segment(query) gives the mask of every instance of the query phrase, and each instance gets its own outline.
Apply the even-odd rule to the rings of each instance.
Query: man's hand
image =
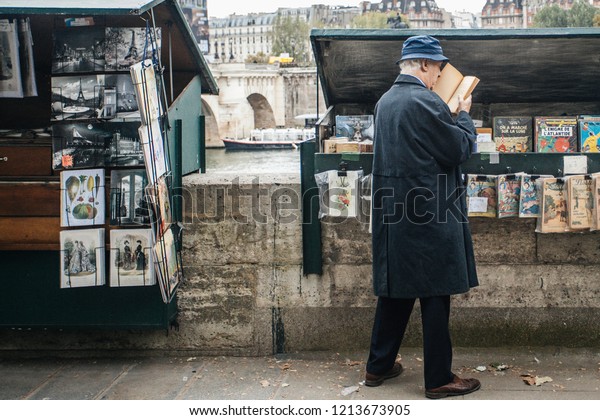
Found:
[[[472,95],[470,95],[470,96],[463,100],[459,95],[458,98],[458,105],[457,112],[464,111],[468,112],[469,114],[472,103]]]

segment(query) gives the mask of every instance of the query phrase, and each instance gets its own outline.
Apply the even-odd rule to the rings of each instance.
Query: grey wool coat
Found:
[[[467,217],[465,191],[459,165],[470,157],[476,137],[475,127],[468,113],[461,111],[454,119],[444,101],[413,77],[400,74],[390,89],[380,98],[375,108],[375,131],[374,138],[372,214],[373,285],[376,296],[395,298],[416,298],[457,294],[467,292],[470,288],[478,285],[472,242]]]

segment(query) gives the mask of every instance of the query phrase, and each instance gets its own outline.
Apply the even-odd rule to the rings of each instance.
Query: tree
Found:
[[[380,29],[398,27],[400,22],[404,23],[408,29],[409,25],[409,22],[407,17],[396,12],[380,13],[382,12],[369,12],[359,15],[353,18],[350,24],[352,28]]]
[[[294,18],[287,16],[278,16],[273,27],[273,40],[272,55],[279,55],[286,53],[293,57],[296,62],[300,63],[304,63],[308,62],[308,45],[310,29],[308,23],[302,20],[298,16]]]
[[[567,11],[561,8],[558,5],[554,4],[552,5],[543,7],[534,17],[534,27],[567,27]]]
[[[598,9],[584,0],[576,0],[571,8],[568,13],[568,27],[589,27],[593,26],[594,16],[598,10]]]
[[[252,55],[248,55],[244,62],[248,63],[265,64],[269,62],[269,56],[263,52],[262,51]]]
[[[596,27],[600,27],[600,12],[597,12],[594,17],[593,22],[593,26]]]

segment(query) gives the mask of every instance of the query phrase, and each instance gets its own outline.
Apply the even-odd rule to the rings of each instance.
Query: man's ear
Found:
[[[429,60],[425,59],[421,59],[420,62],[420,68],[422,72],[427,72],[427,71],[429,68]]]

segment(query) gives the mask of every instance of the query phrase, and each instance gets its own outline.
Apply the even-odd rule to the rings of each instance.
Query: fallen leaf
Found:
[[[522,375],[520,375],[520,376],[524,382],[528,385],[535,385],[535,379],[532,375],[526,374]]]
[[[476,371],[483,372],[487,370],[488,369],[484,366],[477,366],[475,369]]]
[[[287,370],[291,368],[291,364],[290,363],[286,363],[284,364],[283,364],[279,366],[278,367],[282,370]]]
[[[538,377],[536,376],[535,380],[535,384],[536,386],[540,386],[544,383],[551,382],[553,381],[552,378],[547,376],[543,377]]]
[[[341,394],[342,396],[346,396],[352,393],[357,392],[358,392],[359,388],[359,386],[352,386],[348,387],[344,387],[346,388],[342,389]]]

